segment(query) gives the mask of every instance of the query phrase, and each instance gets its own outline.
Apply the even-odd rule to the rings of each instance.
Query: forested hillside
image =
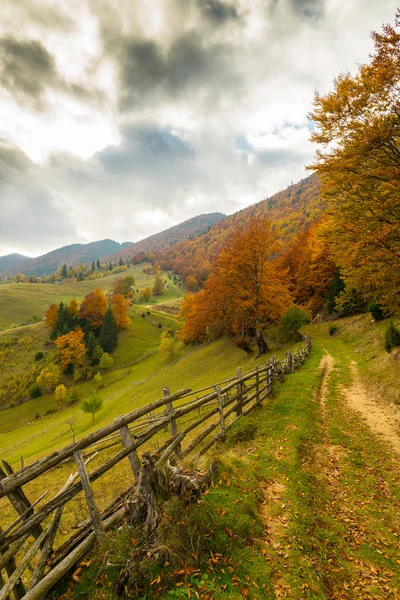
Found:
[[[279,232],[279,236],[286,246],[296,233],[303,230],[318,219],[323,213],[324,205],[319,192],[319,184],[318,179],[314,174],[306,178],[269,198],[263,200],[228,217],[223,221],[215,225],[207,232],[193,240],[183,240],[161,254],[161,263],[164,269],[171,269],[182,276],[185,282],[189,276],[194,276],[197,282],[192,284],[192,291],[197,291],[199,284],[207,279],[210,271],[210,265],[234,230],[248,222],[253,217],[261,218],[266,217]]]

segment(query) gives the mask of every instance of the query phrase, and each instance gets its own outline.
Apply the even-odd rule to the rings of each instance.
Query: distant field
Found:
[[[37,315],[41,320],[49,305],[53,303],[66,302],[73,298],[80,301],[89,293],[97,287],[105,291],[111,288],[114,281],[121,276],[133,275],[135,279],[135,291],[154,284],[154,276],[148,276],[142,273],[143,264],[131,268],[121,273],[104,277],[99,279],[75,283],[66,283],[61,285],[49,284],[5,284],[0,286],[0,331],[15,325],[20,325],[30,320],[33,315]],[[167,286],[164,295],[159,299],[163,301],[179,297],[183,295],[177,286],[167,278]]]

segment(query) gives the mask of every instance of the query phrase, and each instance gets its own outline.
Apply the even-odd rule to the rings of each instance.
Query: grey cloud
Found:
[[[12,37],[4,37],[0,39],[0,55],[1,59],[0,68],[0,83],[12,93],[38,99],[48,85],[54,85],[58,78],[53,57],[39,41],[35,40],[18,40]]]
[[[189,32],[175,39],[166,53],[153,41],[124,40],[120,51],[121,87],[121,107],[125,110],[143,103],[151,93],[153,103],[158,99],[175,98],[188,89],[193,93],[204,85],[209,93],[217,93],[226,86],[230,86],[234,79],[239,84],[239,78],[232,66],[230,48],[218,43],[207,45],[196,32]]]
[[[239,18],[239,14],[237,8],[231,4],[226,3],[219,0],[198,0],[198,5],[200,9],[207,19],[217,24],[222,24],[228,21],[235,20]]]
[[[128,126],[123,130],[122,143],[117,147],[106,148],[97,155],[98,160],[105,170],[113,174],[126,174],[133,175],[146,168],[152,170],[157,162],[171,162],[194,158],[195,153],[193,148],[181,137],[165,129],[155,126],[142,126]]]
[[[325,1],[323,0],[291,0],[292,6],[295,12],[301,16],[310,19],[317,19],[321,17],[323,13]]]

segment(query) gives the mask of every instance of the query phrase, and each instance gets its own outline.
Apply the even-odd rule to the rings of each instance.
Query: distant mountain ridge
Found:
[[[74,244],[62,247],[35,258],[29,258],[17,254],[0,257],[0,278],[6,278],[19,273],[38,276],[48,275],[53,273],[64,264],[68,267],[74,267],[81,263],[87,264],[98,259],[103,262],[116,261],[121,257],[125,259],[140,252],[159,252],[182,240],[189,240],[206,232],[209,228],[222,221],[227,217],[221,213],[212,213],[199,215],[161,232],[148,237],[138,242],[125,242],[121,244],[111,239],[107,239],[86,244]],[[12,257],[22,256],[20,260],[12,259]]]
[[[11,254],[0,257],[0,274],[4,270],[11,269],[17,265],[19,265],[28,260],[30,260],[30,257],[27,257],[21,254],[15,253],[11,253]]]
[[[20,273],[39,276],[46,275],[53,273],[64,264],[74,267],[81,263],[87,263],[102,257],[103,256],[122,249],[132,242],[126,242],[122,244],[110,239],[105,239],[85,244],[74,244],[65,246],[35,258],[25,258],[22,262],[15,263],[8,267],[3,267],[2,262],[10,256],[0,257],[0,277],[5,278]]]

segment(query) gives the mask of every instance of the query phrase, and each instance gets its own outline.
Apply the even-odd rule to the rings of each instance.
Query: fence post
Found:
[[[15,600],[20,600],[26,593],[25,588],[22,581],[18,581],[16,585],[13,590],[13,595],[14,593]],[[13,574],[17,567],[14,556],[5,566],[6,571],[8,578]],[[5,583],[0,571],[0,593],[5,584]],[[0,526],[0,533],[2,532],[2,528]],[[3,549],[4,553],[7,549]],[[7,597],[8,600],[11,597]]]
[[[220,388],[216,386],[215,388],[217,395],[218,404],[220,420],[221,431],[224,436],[225,434],[225,425],[223,411],[223,405],[221,393]]]
[[[255,368],[255,374],[256,392],[256,404],[260,404],[260,400],[259,379],[259,367],[258,364]]]
[[[176,421],[174,417],[174,409],[171,401],[166,404],[166,412],[170,419],[170,430],[172,438],[175,439],[178,435],[178,429]],[[180,443],[174,448],[175,456],[180,457],[181,453],[181,445]],[[170,396],[170,391],[169,387],[165,386],[162,390],[165,398],[166,397]]]
[[[129,461],[136,481],[138,480],[140,467],[140,461],[136,450],[133,450],[128,456]],[[133,441],[131,435],[129,431],[128,426],[125,425],[119,429],[119,431],[122,441],[124,447],[127,448],[132,445]]]
[[[90,481],[86,469],[82,453],[81,451],[76,451],[73,455],[75,460],[82,484],[83,489],[88,507],[95,534],[98,540],[102,540],[104,533],[104,529],[99,512],[90,483]]]
[[[237,396],[236,411],[236,415],[239,416],[242,414],[242,385],[241,381],[242,375],[241,368],[237,366],[237,381],[238,379],[237,388]]]

